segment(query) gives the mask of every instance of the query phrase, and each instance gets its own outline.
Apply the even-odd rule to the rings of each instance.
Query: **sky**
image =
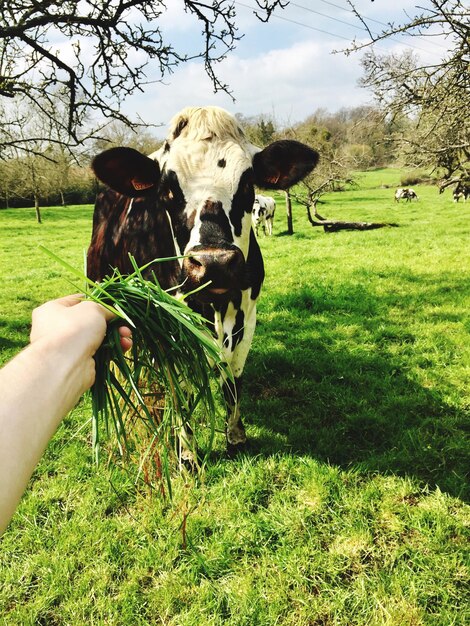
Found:
[[[274,120],[280,127],[302,121],[320,107],[334,112],[342,108],[372,103],[371,93],[357,85],[362,73],[360,64],[361,52],[350,55],[332,52],[347,47],[354,38],[362,40],[366,35],[345,0],[300,0],[293,2],[284,10],[277,9],[268,23],[260,22],[253,13],[254,0],[235,1],[239,33],[244,35],[234,51],[230,52],[225,60],[216,66],[219,78],[230,86],[234,101],[224,92],[215,93],[201,61],[190,61],[181,65],[161,82],[146,85],[144,92],[128,98],[123,111],[130,116],[140,115],[146,123],[167,125],[172,116],[186,106],[216,105],[247,117],[260,115]],[[168,11],[158,21],[169,41],[179,50],[190,51],[202,45],[201,28],[194,18],[184,13],[182,0],[167,0]],[[428,0],[356,0],[355,5],[373,30],[380,31],[387,22],[406,22],[406,14],[415,15],[415,5],[426,6]],[[409,47],[424,60],[438,61],[445,52],[445,41],[422,37],[397,36],[391,41],[382,42],[376,49],[380,53],[404,50]],[[159,78],[150,69],[149,79]]]

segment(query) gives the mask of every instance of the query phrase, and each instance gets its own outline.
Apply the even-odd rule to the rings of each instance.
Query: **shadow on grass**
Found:
[[[465,431],[468,417],[457,389],[453,392],[443,364],[436,362],[431,336],[427,336],[428,350],[422,346],[422,338],[414,336],[406,319],[406,309],[411,310],[418,300],[407,302],[402,324],[390,316],[390,310],[404,299],[396,295],[376,296],[363,287],[349,286],[347,301],[342,290],[328,292],[316,287],[301,289],[285,297],[269,297],[270,320],[265,322],[262,312],[256,340],[247,363],[242,411],[252,432],[249,451],[254,454],[270,454],[277,452],[308,454],[344,468],[357,467],[362,471],[393,473],[412,476],[468,501],[470,495],[466,473],[470,465]],[[444,283],[437,284],[420,284],[420,296],[434,303],[448,290]],[[440,369],[444,382],[424,387],[417,379],[416,372],[428,369],[434,381]],[[456,288],[454,278],[448,281]]]
[[[5,359],[10,358],[15,352],[24,347],[27,343],[27,338],[29,334],[30,326],[29,320],[19,321],[6,321],[0,320],[0,351],[5,351],[6,354]],[[0,360],[0,365],[3,364]]]

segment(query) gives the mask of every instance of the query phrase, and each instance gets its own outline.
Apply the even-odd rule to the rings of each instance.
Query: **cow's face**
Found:
[[[181,282],[183,291],[191,291],[207,284],[197,297],[208,302],[226,297],[233,291],[247,288],[249,270],[246,265],[250,243],[251,216],[254,199],[254,185],[274,189],[284,189],[295,183],[312,170],[318,160],[318,153],[293,140],[276,142],[262,150],[249,143],[234,118],[223,110],[215,107],[185,109],[173,119],[169,136],[161,148],[148,157],[128,148],[114,148],[97,156],[92,165],[97,177],[121,194],[134,197],[145,195],[155,198],[155,211],[165,211],[171,224],[177,254],[184,256],[181,266]]]

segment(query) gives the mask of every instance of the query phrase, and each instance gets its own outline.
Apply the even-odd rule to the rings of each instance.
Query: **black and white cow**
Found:
[[[404,199],[407,201],[411,202],[412,198],[418,200],[418,197],[415,191],[411,188],[398,188],[395,193],[394,197],[396,202],[399,202],[400,199]]]
[[[253,227],[257,236],[259,235],[259,229],[266,235],[272,235],[273,229],[273,223],[276,205],[273,197],[256,194],[252,210],[252,219]]]
[[[224,391],[227,403],[226,443],[232,451],[246,442],[245,430],[239,412],[239,403],[233,400],[239,397],[242,373],[255,330],[256,304],[264,277],[263,259],[251,225],[251,216],[254,199],[254,185],[268,189],[286,189],[300,180],[314,168],[319,158],[317,152],[296,141],[277,141],[262,149],[251,144],[233,116],[218,107],[185,108],[173,118],[168,138],[158,151],[148,157],[130,148],[112,148],[98,155],[93,162],[93,169],[97,177],[111,188],[98,195],[93,221],[93,231],[87,259],[88,273],[93,280],[100,280],[116,267],[124,273],[133,271],[128,258],[131,253],[140,267],[153,259],[184,254],[183,260],[156,264],[151,267],[164,290],[179,285],[182,292],[189,292],[210,281],[209,285],[189,299],[188,303],[212,322],[226,360],[231,366],[235,379],[235,388],[225,380]]]
[[[458,202],[462,197],[465,203],[467,199],[469,196],[470,198],[470,185],[463,183],[460,180],[457,185],[453,191],[453,198],[454,202]]]

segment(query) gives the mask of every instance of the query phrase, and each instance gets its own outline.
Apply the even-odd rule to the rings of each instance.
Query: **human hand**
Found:
[[[74,295],[47,302],[33,311],[30,344],[3,367],[0,373],[0,434],[0,535],[9,521],[34,469],[61,420],[73,408],[80,397],[95,381],[95,362],[93,356],[105,337],[107,324],[114,316],[102,306],[91,301],[84,301],[80,295]],[[130,328],[121,327],[119,331],[123,350],[129,349],[132,344]]]
[[[101,344],[106,334],[107,323],[114,318],[112,313],[97,303],[85,300],[79,295],[72,295],[47,302],[34,310],[32,316],[32,327],[30,337],[31,344],[41,343],[53,347],[64,353],[70,353],[78,359],[82,359],[88,362],[88,375],[85,385],[85,389],[93,384],[95,375],[93,356]],[[123,325],[119,330],[122,350],[127,351],[132,345],[131,330]]]

